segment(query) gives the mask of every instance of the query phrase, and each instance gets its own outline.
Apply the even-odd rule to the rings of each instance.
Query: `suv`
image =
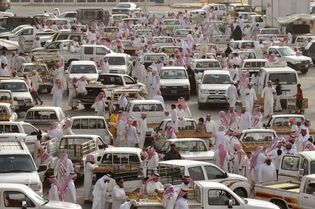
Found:
[[[12,134],[0,134],[0,183],[17,183],[24,184],[29,186],[37,193],[41,195],[42,193],[42,183],[38,174],[36,166],[34,161],[27,147],[24,142],[23,142],[26,136],[25,134],[13,134],[17,137],[13,137]]]
[[[313,66],[313,63],[311,58],[306,56],[300,55],[296,55],[296,54],[290,47],[286,46],[272,46],[268,48],[268,53],[274,53],[276,56],[284,61],[286,61],[288,66],[296,70],[296,71],[300,71],[302,74],[306,74],[307,73],[309,68]]]
[[[198,84],[198,108],[201,109],[203,108],[205,104],[209,103],[220,104],[225,104],[227,103],[226,96],[226,92],[227,88],[231,85],[231,80],[230,75],[228,71],[216,70],[213,70],[209,71],[205,71],[201,79]]]
[[[161,71],[160,72],[160,88],[161,92],[164,97],[171,96],[177,96],[175,97],[183,96],[187,99],[189,99],[190,95],[190,85],[187,72],[185,68],[181,66],[172,67],[168,66],[166,67],[162,67]]]
[[[17,105],[14,107],[16,112],[21,111],[26,111],[29,109],[34,106],[33,101],[33,99],[29,91],[29,89],[25,81],[23,80],[15,79],[11,79],[13,80],[0,80],[0,89],[11,90],[14,100],[17,101]]]

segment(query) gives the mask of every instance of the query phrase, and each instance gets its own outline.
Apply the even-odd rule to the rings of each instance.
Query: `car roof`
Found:
[[[214,59],[194,59],[191,61],[198,62],[203,62],[207,61],[214,62],[218,62],[218,60]]]
[[[106,57],[125,57],[129,55],[125,53],[124,53],[109,53],[104,56]]]
[[[293,69],[287,66],[279,67],[274,67],[270,66],[272,67],[264,67],[260,68],[263,69],[268,72],[272,72],[283,73],[288,73],[288,71],[294,73],[298,74],[297,73],[296,70]]]
[[[109,147],[105,149],[104,153],[135,153],[140,154],[142,151],[142,149],[133,147]]]
[[[76,119],[92,119],[90,118],[97,119],[103,119],[104,121],[104,117],[102,116],[91,115],[89,116],[74,116],[69,118],[73,120]]]
[[[63,110],[59,107],[51,106],[36,106],[31,108],[27,111],[36,110]]]
[[[189,141],[198,141],[205,142],[205,140],[200,138],[176,138],[174,139],[167,139],[166,142],[174,142]]]
[[[0,121],[0,125],[4,125],[2,124],[6,125],[10,125],[23,124],[27,124],[32,125],[32,124],[22,121]]]
[[[80,61],[73,61],[72,60],[71,65],[78,65],[82,64],[89,65],[95,65],[97,64],[93,61],[89,61],[83,60],[85,61],[82,60],[78,60]]]
[[[248,133],[255,133],[260,132],[260,133],[264,132],[265,133],[269,132],[276,133],[276,131],[272,129],[245,129],[247,130],[243,130],[241,133],[243,134]]]
[[[178,69],[182,70],[186,70],[185,67],[181,66],[165,66],[160,69],[162,70],[173,70],[171,69],[177,70]]]
[[[97,138],[100,136],[98,135],[94,135],[88,134],[90,135],[84,134],[74,134],[70,135],[65,135],[61,138]]]
[[[299,153],[311,159],[315,159],[315,151],[304,151]]]
[[[244,62],[267,62],[267,60],[265,59],[244,59],[243,63]]]
[[[226,190],[227,187],[223,184],[218,182],[210,181],[195,181],[196,184],[203,187],[207,188],[208,187],[216,189],[219,189]]]
[[[272,115],[272,118],[281,117],[301,117],[305,118],[305,116],[304,115],[296,114],[279,114],[277,115]]]
[[[210,74],[211,75],[219,74],[222,75],[230,75],[228,71],[222,70],[206,70],[208,71],[204,71],[204,75]]]
[[[21,83],[25,83],[25,81],[21,79],[13,79],[9,80],[5,79],[4,80],[0,80],[0,82],[12,83],[17,82]]]
[[[190,166],[207,165],[214,165],[211,163],[201,161],[187,160],[169,160],[167,161],[160,161],[159,164],[166,165],[184,166]]]
[[[151,104],[155,104],[157,103],[160,104],[164,104],[160,101],[158,100],[154,100],[153,99],[149,100],[134,100],[130,101],[130,105],[131,103],[138,104],[149,104],[147,103]]]
[[[31,65],[39,66],[37,65],[42,66],[48,66],[44,63],[24,63],[21,65],[28,66],[33,66]]]
[[[197,121],[195,119],[189,118],[184,118],[185,121]],[[166,118],[162,121],[171,121],[171,118]]]

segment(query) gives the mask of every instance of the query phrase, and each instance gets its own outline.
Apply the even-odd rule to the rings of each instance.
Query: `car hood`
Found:
[[[246,206],[249,206],[245,208],[252,208],[269,209],[278,209],[278,207],[272,203],[271,202],[263,201],[264,200],[251,199],[245,198],[245,202],[247,199],[247,203]]]
[[[15,97],[19,99],[21,98],[25,99],[29,99],[32,98],[29,92],[12,92],[13,99]]]
[[[212,151],[206,151],[202,152],[180,152],[181,155],[183,159],[192,160],[203,160],[210,161],[214,160],[214,152]]]
[[[86,76],[88,80],[96,80],[98,79],[98,75],[97,73],[89,74],[71,74],[70,72],[69,77],[70,79],[75,78],[79,78],[83,76]]]
[[[81,206],[77,204],[67,202],[57,201],[49,201],[48,203],[44,205],[45,207],[43,208],[48,209],[81,209]]]
[[[0,37],[12,37],[16,36],[14,33],[10,32],[2,32],[4,33],[0,33]]]
[[[228,177],[229,179],[233,179],[238,180],[247,181],[247,178],[243,176],[237,174],[229,173],[228,172]]]
[[[230,85],[231,84],[201,84],[200,89],[215,90],[227,90]]]
[[[0,173],[0,183],[15,183],[28,185],[35,184],[39,184],[37,183],[41,181],[40,180],[37,172],[36,171],[34,172],[28,173],[24,172],[18,173]]]
[[[160,82],[160,86],[180,86],[189,85],[189,80],[187,79],[161,79]]]
[[[305,60],[310,61],[311,61],[311,58],[306,56],[300,55],[301,56],[294,55],[292,56],[286,56],[286,58],[290,60],[301,61],[307,61]]]
[[[112,70],[121,70],[121,69],[125,70],[127,67],[127,65],[109,65],[109,69]]]

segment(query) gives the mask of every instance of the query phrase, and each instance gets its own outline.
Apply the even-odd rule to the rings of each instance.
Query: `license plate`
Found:
[[[171,90],[171,94],[177,94],[177,90]]]

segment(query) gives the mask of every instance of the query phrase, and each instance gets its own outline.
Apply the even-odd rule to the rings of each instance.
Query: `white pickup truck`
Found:
[[[303,177],[303,176],[311,174],[315,174],[315,152],[313,151],[306,151],[302,152],[299,152],[298,155],[293,156],[291,155],[286,155],[282,156],[280,165],[279,170],[279,180],[291,180],[300,181]]]
[[[50,201],[46,199],[43,198],[37,194],[31,189],[27,186],[21,184],[17,184],[1,183],[0,186],[0,207],[1,209],[8,208],[21,208],[25,209],[29,208],[40,209],[83,209],[80,205],[72,203],[56,201]]]
[[[281,209],[287,209],[291,208],[302,209],[313,209],[315,202],[314,197],[315,199],[315,174],[309,175],[303,177],[301,182],[287,181],[272,183],[261,185],[259,184],[255,185],[255,197],[261,199],[269,201],[277,205]]]
[[[181,185],[183,176],[191,176],[194,181],[201,181],[218,182],[228,186],[232,190],[237,194],[242,197],[248,197],[250,193],[250,185],[248,181],[245,177],[235,174],[225,172],[216,165],[212,163],[190,160],[170,160],[164,161],[159,162],[159,168],[158,168],[160,176],[160,181],[163,183],[172,183],[175,187]]]
[[[188,205],[190,209],[201,209],[199,208],[208,209],[225,209],[229,208],[240,209],[280,209],[276,205],[264,201],[253,199],[246,199],[248,198],[243,199],[236,194],[230,189],[224,185],[220,183],[214,182],[210,182],[198,181],[195,182],[193,198],[192,196],[191,199],[189,194],[188,197]],[[162,202],[158,200],[154,200],[140,199],[140,201],[136,204],[138,209],[160,209],[164,208]]]

